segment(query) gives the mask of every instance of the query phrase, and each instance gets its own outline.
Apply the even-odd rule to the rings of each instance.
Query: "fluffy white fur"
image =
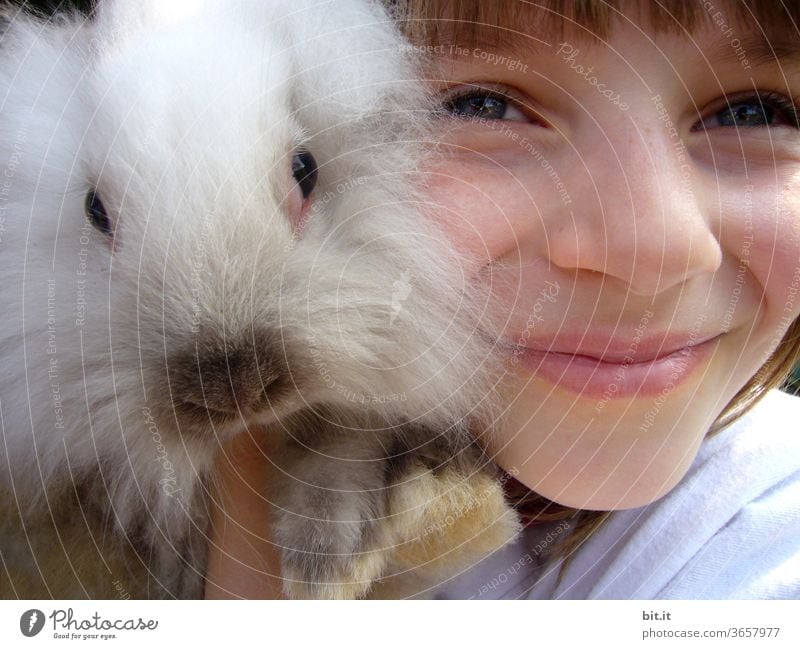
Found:
[[[37,574],[38,548],[56,545],[66,525],[82,519],[90,542],[120,538],[117,558],[107,565],[110,584],[123,572],[127,590],[153,595],[196,596],[201,592],[205,551],[206,497],[212,458],[219,445],[248,427],[269,426],[279,435],[314,426],[352,427],[356,447],[363,442],[362,429],[426,430],[434,441],[467,417],[486,422],[493,374],[488,336],[475,330],[484,300],[463,278],[461,260],[422,212],[417,175],[429,106],[391,21],[374,3],[356,1],[106,0],[93,21],[77,15],[46,23],[7,11],[0,49],[0,294],[4,309],[0,334],[1,491],[4,498],[3,559],[17,571]],[[263,399],[224,420],[176,411],[174,359],[197,356],[199,369],[208,348],[251,342],[256,355],[266,339],[283,389],[254,388]],[[289,165],[299,147],[313,153],[320,171],[302,236],[295,236],[289,216],[294,185]],[[114,243],[87,222],[84,201],[95,188],[110,216]],[[55,596],[98,596],[104,589],[87,590],[76,567],[72,586],[52,587]],[[145,586],[129,575],[145,573]]]

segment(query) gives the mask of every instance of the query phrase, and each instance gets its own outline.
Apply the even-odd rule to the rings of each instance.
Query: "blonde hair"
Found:
[[[500,45],[509,34],[519,35],[519,25],[531,24],[531,16],[535,13],[539,32],[561,36],[566,26],[585,38],[602,39],[609,33],[611,18],[620,6],[620,0],[538,0],[536,5],[525,1],[483,2],[476,0],[396,0],[388,3],[404,33],[415,43],[434,44],[446,41],[473,46],[479,44]],[[553,556],[567,558],[595,532],[612,512],[580,510],[559,505],[534,493],[510,476],[505,476],[506,495],[528,526],[557,521],[567,521],[571,532],[553,550]],[[712,435],[729,425],[748,411],[769,391],[784,384],[794,365],[800,362],[800,317],[793,322],[769,359],[735,396],[717,418],[707,435]],[[786,48],[800,50],[800,37],[796,25],[800,24],[800,3],[776,3],[772,0],[743,0],[734,5],[732,20],[760,28],[777,53]],[[663,0],[659,3],[643,3],[639,10],[648,11],[655,31],[691,32],[704,21],[712,21],[712,15],[700,3],[689,0]]]

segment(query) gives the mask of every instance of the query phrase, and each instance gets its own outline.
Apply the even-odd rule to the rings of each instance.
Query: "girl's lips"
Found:
[[[584,351],[574,353],[511,345],[511,364],[521,366],[556,385],[580,395],[604,400],[637,396],[654,396],[664,391],[671,392],[690,376],[697,367],[703,364],[713,351],[721,336],[700,338],[698,342],[677,347],[668,345],[663,339],[650,342],[644,341],[633,354],[621,352],[622,344],[607,345],[617,350],[610,352],[606,349],[602,352]],[[690,336],[684,335],[682,341],[691,340]]]

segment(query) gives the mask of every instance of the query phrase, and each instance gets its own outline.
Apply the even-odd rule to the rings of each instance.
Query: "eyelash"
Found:
[[[752,104],[772,108],[786,121],[788,126],[800,130],[800,109],[794,101],[781,93],[773,91],[756,91],[746,94],[729,96],[726,102],[709,116],[714,117],[728,109],[741,104]],[[691,130],[703,130],[703,121],[708,118],[702,118],[697,126]]]
[[[528,118],[537,122],[544,123],[543,119],[531,113],[527,107],[524,99],[510,88],[495,88],[484,86],[470,85],[462,88],[458,87],[451,94],[447,94],[442,102],[442,112],[461,119],[476,119],[454,114],[451,107],[458,101],[475,98],[492,99],[497,99],[507,103],[509,107],[517,110]]]
[[[726,102],[707,117],[701,118],[699,123],[691,130],[703,130],[704,121],[717,116],[724,111],[737,105],[751,103],[775,109],[786,121],[788,126],[800,130],[800,107],[791,99],[780,93],[773,91],[758,91],[745,95],[740,95],[729,97]],[[525,101],[510,89],[502,89],[487,87],[473,86],[459,89],[444,97],[442,104],[442,112],[458,118],[469,120],[474,118],[454,114],[453,106],[459,101],[472,98],[495,99],[501,100],[536,122],[545,123],[539,116],[532,115],[525,105]],[[517,121],[517,120],[500,120],[490,121]]]

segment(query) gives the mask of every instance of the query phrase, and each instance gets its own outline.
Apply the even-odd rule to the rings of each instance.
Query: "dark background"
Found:
[[[89,11],[94,4],[94,0],[13,0],[4,2],[0,0],[0,7],[2,4],[19,6],[23,5],[33,10],[49,15],[59,10],[66,10],[72,8],[77,8],[83,11]]]

